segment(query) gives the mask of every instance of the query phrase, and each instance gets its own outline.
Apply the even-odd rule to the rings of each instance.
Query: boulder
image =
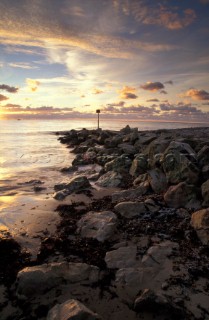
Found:
[[[188,184],[184,182],[180,182],[180,183],[174,186],[170,186],[166,193],[164,195],[164,199],[166,203],[169,207],[176,208],[180,208],[180,207],[197,209],[201,208],[199,200],[197,199],[198,189],[193,185],[188,185]]]
[[[119,144],[118,146],[119,150],[120,148],[124,154],[133,155],[137,152],[137,150],[132,144],[126,143],[121,143],[123,144]]]
[[[124,173],[124,172],[128,173],[132,162],[130,158],[126,155],[124,154],[120,156],[109,162],[105,164],[104,168],[106,172],[111,171],[113,171],[119,173]]]
[[[144,204],[145,203],[139,202],[134,202],[129,201],[125,202],[122,202],[118,204],[114,207],[115,211],[119,213],[124,217],[129,219],[140,215],[145,213],[146,212],[146,208]]]
[[[120,187],[124,186],[125,182],[124,183],[123,175],[117,172],[113,171],[109,171],[100,177],[96,182],[96,184],[102,187]]]
[[[147,185],[147,182],[142,182],[137,188],[133,189],[124,190],[116,192],[112,194],[112,202],[117,202],[122,201],[127,199],[128,200],[134,200],[140,196],[146,194],[149,188],[149,182]]]
[[[202,167],[206,165],[209,165],[209,146],[205,145],[198,153],[197,156],[200,167]]]
[[[98,320],[102,318],[97,314],[93,312],[80,302],[77,300],[71,299],[64,302],[65,303],[55,305],[48,313],[47,318],[46,320],[94,320]]]
[[[87,177],[85,176],[77,176],[71,179],[67,182],[63,182],[54,186],[55,191],[59,191],[64,189],[67,190],[68,190],[68,194],[69,194],[73,192],[79,191],[83,189],[85,189],[91,187],[90,183],[89,182]]]
[[[145,206],[148,212],[152,212],[154,213],[159,212],[160,208],[161,209],[159,205],[157,205],[153,199],[146,199],[144,203]]]
[[[169,146],[165,151],[161,159],[163,169],[167,177],[167,181],[171,184],[176,184],[183,181],[187,182],[191,184],[196,184],[199,179],[199,170],[197,164],[197,159],[195,151],[191,148],[188,144],[175,141],[172,141]]]
[[[205,181],[209,179],[209,165],[206,165],[202,167],[202,180]]]
[[[140,296],[137,297],[134,303],[134,310],[138,312],[142,312],[155,313],[157,312],[164,316],[172,314],[172,318],[176,317],[180,317],[180,320],[185,315],[182,309],[170,301],[169,300],[166,296],[159,292],[156,292],[152,290],[148,289],[144,289]]]
[[[192,226],[196,231],[199,238],[204,245],[209,245],[209,208],[207,208],[194,212],[192,215],[191,220],[191,224]]]
[[[123,268],[127,268],[132,267],[132,268],[136,267],[140,265],[141,259],[138,258],[137,253],[137,246],[129,246],[125,247],[121,247],[116,250],[110,251],[106,253],[105,260],[106,263],[108,268],[112,268],[113,269],[117,268],[118,269]]]
[[[117,218],[115,214],[113,212],[109,211],[104,211],[102,212],[89,212],[80,219],[77,224],[78,228],[77,230],[81,235],[82,237],[89,238],[93,238],[98,240],[99,241],[104,242],[104,241],[109,239],[114,235],[117,223]]]
[[[136,186],[140,185],[142,182],[150,182],[148,181],[148,177],[149,177],[147,173],[143,173],[145,174],[141,174],[133,181],[133,185]]]
[[[174,248],[176,248],[179,246],[175,243],[170,241],[165,241],[158,244],[152,246],[148,249],[146,253],[142,258],[142,263],[143,267],[150,267],[156,269],[161,268],[164,263],[166,258],[170,256]]]
[[[209,205],[209,178],[207,181],[202,184],[201,189],[202,195],[204,202],[203,201],[203,206],[208,207]]]
[[[148,173],[149,177],[148,180],[152,189],[154,192],[159,194],[166,190],[167,188],[167,180],[165,175],[160,169],[156,168],[156,169],[149,170]]]
[[[148,166],[147,157],[143,154],[138,154],[134,159],[132,162],[129,172],[131,176],[136,177],[141,174],[145,173],[147,170]]]
[[[29,298],[34,296],[39,295],[63,283],[63,282],[76,283],[76,282],[81,283],[92,284],[97,282],[99,278],[99,268],[95,266],[88,265],[84,263],[74,263],[62,262],[60,263],[55,263],[39,265],[40,266],[27,267],[20,271],[17,276],[16,285],[16,291],[18,296],[23,296]]]

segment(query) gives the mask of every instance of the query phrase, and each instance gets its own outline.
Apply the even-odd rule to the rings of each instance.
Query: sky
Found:
[[[91,0],[0,0],[0,119],[9,119],[22,118],[27,119],[90,118],[94,116],[97,109],[101,110],[102,117],[118,119],[130,119],[150,121],[170,121],[209,122],[209,0]]]

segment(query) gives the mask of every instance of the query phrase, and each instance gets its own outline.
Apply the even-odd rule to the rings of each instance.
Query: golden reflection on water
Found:
[[[2,210],[2,209],[10,207],[11,205],[15,203],[17,196],[17,194],[13,192],[12,192],[8,195],[4,196],[0,196],[0,210]]]

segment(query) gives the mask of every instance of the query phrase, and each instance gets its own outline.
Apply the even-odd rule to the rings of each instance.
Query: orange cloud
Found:
[[[118,91],[120,94],[120,98],[123,99],[136,99],[138,96],[134,93],[136,93],[136,88],[127,86],[124,86],[123,89],[122,89]]]
[[[105,92],[99,89],[95,88],[93,90],[93,94],[100,94]]]
[[[187,91],[185,95],[186,97],[190,97],[194,100],[209,100],[209,94],[208,92],[204,90],[191,89]]]
[[[39,84],[40,86],[40,81],[39,81],[32,79],[27,78],[26,81],[27,84],[30,90],[33,92],[37,91]]]

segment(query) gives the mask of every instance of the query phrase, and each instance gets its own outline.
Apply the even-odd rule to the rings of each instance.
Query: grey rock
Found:
[[[128,201],[126,202],[122,202],[118,204],[114,207],[115,211],[121,214],[123,217],[128,218],[132,218],[138,216],[145,213],[146,212],[146,208],[144,204],[145,203],[139,202],[134,202]]]
[[[202,184],[201,189],[203,200],[204,200],[203,205],[204,206],[208,207],[209,205],[209,178],[207,181]]]
[[[168,182],[172,184],[176,184],[183,181],[187,182],[191,184],[196,184],[199,179],[199,169],[197,165],[197,157],[195,152],[188,144],[175,141],[172,141],[169,146],[165,151],[163,155],[161,160],[163,169],[166,175]]]
[[[148,179],[153,191],[158,194],[161,193],[167,189],[167,180],[165,175],[160,169],[156,168],[148,171],[149,179]]]
[[[64,302],[65,303],[55,305],[49,312],[47,316],[47,320],[98,320],[102,318],[97,314],[93,312],[80,302],[77,300],[71,299]]]
[[[83,263],[72,263],[63,262],[59,263],[44,264],[37,266],[31,267],[27,267],[20,271],[17,276],[16,285],[16,292],[18,296],[24,296],[28,298],[41,294],[59,285],[64,281],[71,283],[82,282],[89,284],[96,283],[99,278],[99,268]]]
[[[137,246],[128,246],[126,247],[121,247],[116,250],[110,251],[106,253],[105,260],[106,263],[108,268],[114,268],[112,269],[118,268],[116,269],[124,268],[135,267],[139,266],[141,261],[138,259],[137,254]]]
[[[109,211],[105,211],[101,212],[89,212],[80,219],[77,224],[78,228],[76,231],[80,233],[82,237],[91,238],[97,239],[97,240],[102,242],[109,239],[114,235],[117,223],[117,218],[115,214],[113,212]]]
[[[166,193],[164,195],[164,199],[168,206],[174,208],[181,208],[179,207],[198,209],[201,207],[199,200],[197,198],[197,188],[193,185],[189,185],[184,182],[182,182],[174,186],[170,186]]]
[[[120,187],[124,186],[124,184],[123,175],[117,172],[113,171],[109,171],[100,177],[96,182],[96,184],[102,187]]]
[[[147,170],[148,166],[147,157],[143,154],[138,154],[134,159],[132,162],[129,172],[131,176],[136,177],[141,174],[145,173]]]
[[[126,200],[134,200],[140,196],[145,195],[149,188],[149,184],[148,182],[148,186],[146,182],[144,183],[143,183],[136,188],[134,189],[130,189],[117,192],[113,193],[112,196],[112,202],[116,202]]]
[[[205,145],[198,153],[197,156],[200,167],[202,167],[206,165],[209,165],[209,146]]]
[[[122,173],[126,172],[128,173],[132,162],[128,156],[123,154],[123,155],[120,156],[109,162],[105,164],[104,168],[106,172],[110,171],[119,172],[117,173]]]
[[[122,150],[123,153],[130,155],[134,155],[137,151],[137,149],[132,145],[128,143],[121,143],[123,144],[119,144],[118,147],[118,148]]]

